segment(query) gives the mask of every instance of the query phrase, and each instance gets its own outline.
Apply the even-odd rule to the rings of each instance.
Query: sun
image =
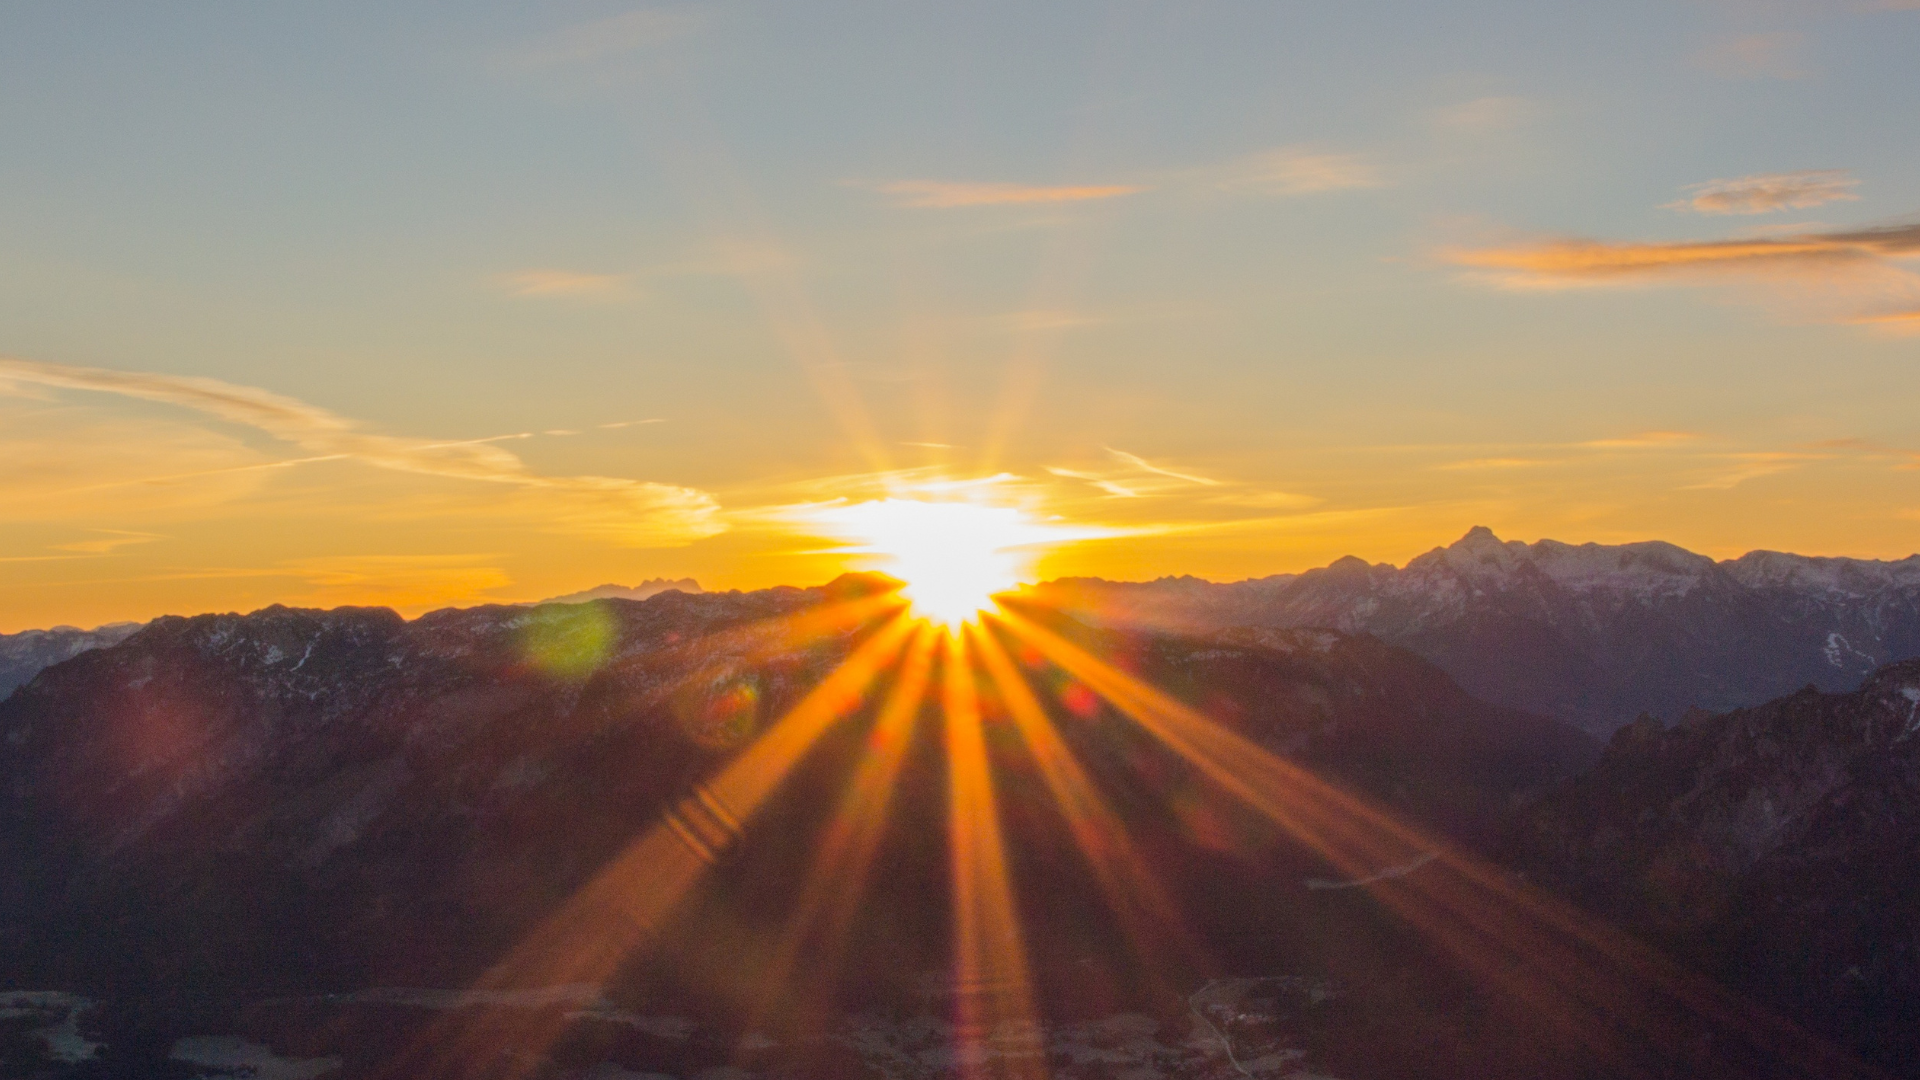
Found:
[[[969,502],[890,498],[817,508],[808,515],[816,527],[851,544],[843,551],[877,556],[874,567],[905,582],[902,593],[918,615],[949,627],[962,626],[990,606],[994,595],[1016,588],[1037,557],[1048,547],[1071,540],[1088,538],[1105,532],[1036,519],[1020,507]]]

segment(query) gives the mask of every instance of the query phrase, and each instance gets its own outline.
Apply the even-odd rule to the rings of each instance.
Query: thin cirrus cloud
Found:
[[[1756,215],[1788,209],[1806,209],[1838,201],[1854,201],[1859,197],[1851,190],[1859,184],[1846,170],[1810,170],[1797,172],[1758,174],[1730,179],[1716,179],[1687,187],[1688,197],[1662,207],[1713,215]]]
[[[1581,238],[1559,239],[1445,252],[1442,257],[1506,288],[1539,289],[1656,283],[1701,284],[1744,279],[1764,282],[1819,305],[1823,321],[1882,324],[1892,329],[1911,328],[1910,314],[1920,309],[1920,274],[1900,264],[1920,255],[1920,223],[1867,228],[1823,231],[1759,238],[1648,243],[1612,242]]]
[[[1207,179],[1207,185],[1222,191],[1281,196],[1293,196],[1382,187],[1385,183],[1373,165],[1365,158],[1356,154],[1296,146],[1279,148],[1239,159],[1215,170]]]
[[[1034,185],[1014,183],[914,179],[871,183],[850,182],[888,197],[894,206],[921,209],[942,209],[989,206],[1025,206],[1106,200],[1158,190],[1219,191],[1243,195],[1288,197],[1386,186],[1376,167],[1362,155],[1306,146],[1288,146],[1253,154],[1208,167],[1156,174],[1137,182],[1069,185]]]
[[[504,508],[532,516],[547,528],[605,539],[626,546],[672,546],[722,532],[717,502],[705,492],[678,486],[602,476],[546,476],[535,473],[517,456],[488,439],[447,441],[366,433],[353,421],[325,409],[266,390],[200,377],[109,370],[0,357],[0,384],[16,383],[66,390],[99,392],[186,408],[228,423],[243,425],[301,449],[308,456],[279,464],[347,460],[403,473],[505,486],[514,493]]]
[[[1140,193],[1148,189],[1134,185],[1064,185],[1052,186],[1009,183],[923,180],[903,180],[864,185],[889,198],[897,207],[942,209],[965,207],[1050,204],[1102,200]]]

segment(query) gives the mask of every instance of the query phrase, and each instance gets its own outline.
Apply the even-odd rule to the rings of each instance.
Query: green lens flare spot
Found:
[[[603,664],[611,650],[617,631],[615,620],[601,604],[558,605],[537,609],[523,631],[521,650],[531,665],[555,677],[571,679],[584,678]]]

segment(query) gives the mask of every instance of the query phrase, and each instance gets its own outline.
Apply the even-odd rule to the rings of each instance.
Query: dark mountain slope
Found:
[[[173,1036],[268,1029],[370,1067],[395,1046],[378,1025],[341,1043],[302,1001],[383,986],[464,987],[873,633],[872,618],[797,635],[792,624],[886,584],[846,578],[827,589],[656,596],[645,601],[441,611],[410,623],[383,609],[288,610],[161,620],[121,644],[51,667],[1,706],[0,967],[17,986],[77,990],[108,1002],[98,1035],[140,1073]],[[1062,815],[985,688],[987,735],[1023,923],[1048,1015],[1098,1017],[1129,1008],[1190,1009],[1184,997],[1217,976],[1309,978],[1353,988],[1315,1050],[1329,1061],[1450,1061],[1437,1074],[1478,1075],[1527,1036],[1337,870],[1273,825],[1237,809],[1180,759],[1061,672],[1020,656],[1056,726],[1180,910],[1160,938],[1197,937],[1197,952],[1150,967],[1119,933]],[[1243,631],[1197,638],[1096,631],[1051,619],[1057,631],[1270,749],[1425,826],[1477,843],[1507,809],[1592,759],[1591,740],[1552,722],[1475,702],[1429,663],[1372,639],[1321,632]],[[626,970],[605,992],[630,1003],[669,997],[726,1029],[770,990],[759,982],[831,812],[866,749],[869,703],[806,755],[665,933],[655,958]],[[871,886],[846,939],[799,967],[835,981],[777,989],[846,1008],[907,1008],[948,961],[952,894],[938,707],[928,704],[891,801]],[[1445,1046],[1397,1042],[1387,1033],[1419,1017]]]
[[[1646,720],[1620,730],[1597,767],[1555,792],[1528,815],[1514,842],[1513,859],[1530,874],[1759,998],[1805,1018],[1888,1065],[1910,1070],[1920,1057],[1920,660],[1883,667],[1856,692],[1824,695],[1811,688],[1757,707],[1718,715],[1696,714],[1672,731]]]

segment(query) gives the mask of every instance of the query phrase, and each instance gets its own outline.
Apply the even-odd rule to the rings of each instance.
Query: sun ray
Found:
[[[698,786],[615,858],[474,984],[477,990],[603,984],[660,926],[819,737],[861,704],[864,691],[900,653],[917,624],[897,610],[799,702],[709,782]],[[434,1026],[384,1072],[394,1078],[468,1077],[482,1072],[508,1080],[530,1074],[537,1065],[537,1052],[551,1044],[570,1022],[553,1010],[524,1010],[514,1017],[451,1018]]]
[[[1205,956],[1204,946],[1188,931],[1180,911],[1140,857],[1124,824],[1113,812],[1061,736],[1001,644],[987,627],[969,627],[969,636],[998,696],[1013,720],[1047,788],[1136,955],[1145,961],[1147,970],[1158,971],[1174,956],[1189,962]]]
[[[1015,908],[977,694],[976,675],[969,660],[965,636],[950,634],[945,637],[945,658],[941,691],[949,778],[949,832],[953,917],[954,1052],[963,1078],[1041,1079],[1047,1075],[1044,1046],[1034,1012],[1025,944]]]
[[[803,889],[764,975],[767,995],[787,995],[802,949],[811,942],[821,944],[824,969],[814,972],[812,983],[829,987],[860,902],[875,852],[889,822],[888,812],[930,679],[937,640],[934,628],[923,622],[914,627],[895,680],[868,737],[863,754],[816,849]],[[799,1003],[798,1015],[787,1022],[793,1028],[828,1004],[818,999]],[[758,1022],[746,1025],[750,1031],[759,1028]]]
[[[1281,827],[1341,871],[1359,879],[1376,867],[1405,862],[1409,855],[1434,855],[1419,872],[1376,880],[1362,887],[1457,960],[1462,967],[1548,1028],[1604,1062],[1631,1052],[1636,1045],[1677,1045],[1691,1036],[1680,1020],[1689,1014],[1746,1043],[1750,1051],[1808,1077],[1872,1075],[1843,1053],[1714,983],[1681,968],[1625,934],[1421,831],[1252,743],[1018,613],[1002,609],[994,620],[1105,698],[1234,797]]]

